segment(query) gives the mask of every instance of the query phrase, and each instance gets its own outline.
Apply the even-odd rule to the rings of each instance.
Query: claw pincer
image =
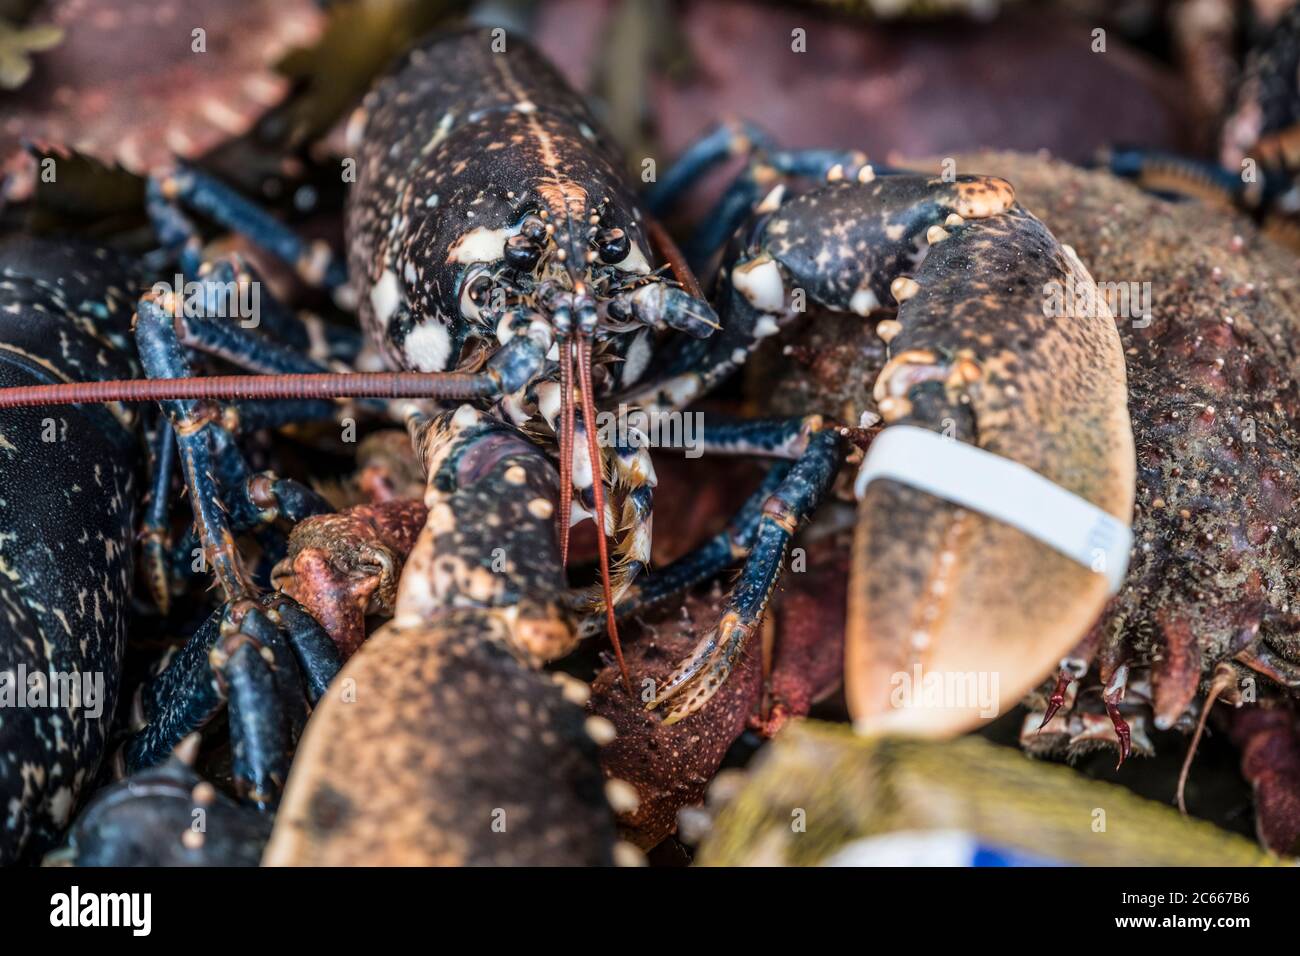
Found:
[[[1113,318],[1079,258],[1016,202],[1009,183],[988,177],[963,177],[951,183],[913,175],[835,187],[834,192],[856,192],[872,252],[863,275],[848,277],[874,298],[887,288],[898,303],[897,318],[877,326],[891,356],[874,384],[874,399],[886,426],[863,465],[850,594],[846,679],[850,709],[858,726],[935,734],[956,733],[1003,712],[1051,670],[1101,612],[1127,561],[1127,527],[1134,499],[1134,446],[1127,412],[1124,358]],[[1053,309],[1066,296],[1093,303],[1092,310]],[[1079,526],[1074,538],[1060,525]]]

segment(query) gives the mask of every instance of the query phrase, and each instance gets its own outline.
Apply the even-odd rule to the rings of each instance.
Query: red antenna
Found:
[[[488,396],[494,393],[496,386],[491,378],[482,374],[460,373],[377,372],[373,373],[327,373],[276,375],[231,375],[170,379],[129,379],[0,388],[0,408],[49,405],[149,401],[176,399],[238,400],[365,398],[390,399],[412,398],[465,399]]]

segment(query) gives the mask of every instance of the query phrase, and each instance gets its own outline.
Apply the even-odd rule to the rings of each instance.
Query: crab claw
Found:
[[[1117,669],[1104,689],[1102,696],[1107,715],[1110,720],[1119,743],[1119,755],[1116,770],[1121,768],[1131,752],[1131,729],[1120,713],[1118,705],[1124,698],[1127,684],[1128,668],[1124,665]]]
[[[1048,700],[1048,704],[1038,730],[1039,731],[1046,727],[1064,704],[1067,689],[1074,677],[1063,669],[1058,676],[1053,692]]]
[[[927,232],[929,245],[919,269],[890,283],[900,307],[889,341],[892,356],[875,383],[874,398],[886,425],[864,461],[853,555],[846,654],[846,689],[850,710],[859,729],[946,735],[960,733],[1009,709],[1072,649],[1101,612],[1128,559],[1125,529],[1108,549],[1047,544],[1065,520],[1051,505],[1062,489],[1103,527],[1126,528],[1135,498],[1135,454],[1127,410],[1125,365],[1116,325],[1085,266],[1036,219],[1014,203],[987,204],[982,217],[950,217],[946,228]],[[894,428],[907,424],[991,452],[968,455],[989,463],[982,477],[952,463],[959,457],[936,441],[918,443],[887,467],[873,457]],[[927,475],[942,480],[943,494],[923,490]],[[1068,298],[1063,314],[1051,308],[1053,291]],[[894,440],[895,460],[904,447]]]

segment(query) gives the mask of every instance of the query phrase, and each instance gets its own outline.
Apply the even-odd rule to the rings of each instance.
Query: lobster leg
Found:
[[[192,275],[201,288],[205,302],[229,302],[235,293],[246,296],[238,302],[256,306],[256,315],[242,317],[241,330],[249,320],[259,333],[287,346],[323,366],[331,362],[353,363],[362,346],[362,336],[354,326],[326,322],[308,313],[300,313],[282,304],[256,271],[241,255],[232,253],[202,261]],[[252,296],[251,289],[257,289],[256,300]]]
[[[616,615],[621,618],[637,613],[670,598],[678,597],[689,588],[720,573],[733,564],[748,557],[761,523],[764,505],[785,480],[793,460],[801,457],[807,449],[810,435],[824,428],[821,418],[814,416],[805,419],[733,420],[713,418],[701,429],[700,444],[693,449],[703,454],[747,455],[777,459],[766,475],[759,489],[746,501],[725,530],[641,582],[631,584],[616,605]],[[583,637],[598,634],[604,617],[591,616],[581,621],[580,632]],[[662,447],[673,448],[672,444],[664,443]]]
[[[599,448],[608,468],[604,523],[605,534],[614,538],[614,560],[611,566],[611,592],[615,607],[649,565],[651,551],[653,490],[657,481],[648,452],[635,444],[603,445]],[[575,448],[575,499],[571,521],[575,523],[595,514],[596,506],[593,484],[589,477],[594,474],[588,463],[583,425],[577,425]],[[585,595],[584,603],[589,607],[603,607],[602,587],[597,586]]]
[[[223,697],[230,697],[237,786],[255,806],[270,807],[276,802],[290,748],[306,715],[302,670],[309,672],[312,692],[319,695],[338,661],[328,637],[293,615],[286,639],[267,616],[292,602],[280,595],[261,600],[243,568],[213,473],[220,461],[214,450],[216,426],[199,402],[187,399],[162,402],[176,437],[204,552],[229,602],[186,646],[154,684],[144,716],[149,725],[127,744],[127,768],[145,767],[164,758],[181,738],[199,727],[218,710]],[[170,317],[148,296],[141,300],[136,331],[143,363],[152,378],[175,378],[189,375],[188,363]],[[263,648],[272,655],[270,664],[260,655]],[[300,669],[294,653],[305,663]]]
[[[649,566],[651,555],[653,508],[653,493],[657,480],[650,457],[644,446],[635,442],[631,445],[615,445],[605,452],[612,465],[612,482],[619,504],[616,525],[613,572],[611,584],[615,608],[633,584]]]
[[[1264,183],[1254,188],[1262,191],[1252,195],[1239,170],[1234,172],[1211,162],[1150,149],[1129,148],[1112,150],[1106,158],[1106,164],[1113,175],[1129,179],[1145,190],[1164,196],[1199,199],[1227,209],[1256,206],[1262,197],[1278,194],[1285,184],[1270,180],[1268,171],[1264,170]]]
[[[250,370],[271,374],[316,373],[328,370],[322,362],[299,353],[299,345],[310,345],[308,334],[271,296],[258,296],[259,308],[243,321],[221,316],[232,302],[247,302],[239,289],[253,287],[258,280],[233,256],[202,266],[192,291],[185,291],[185,308],[180,308],[175,295],[159,292],[164,309],[175,312],[175,334],[182,345]],[[230,521],[235,534],[259,529],[273,564],[283,550],[283,542],[266,532],[271,523],[282,517],[292,522],[330,509],[318,495],[298,483],[271,475],[250,476],[230,431],[257,431],[299,422],[326,419],[336,414],[336,405],[328,401],[303,400],[274,402],[231,402],[214,411],[212,438],[221,500],[231,506]],[[170,426],[163,427],[154,441],[155,481],[144,529],[146,573],[156,603],[165,612],[170,603],[169,573],[181,578],[190,566],[199,537],[192,529],[173,550],[170,562],[166,558],[167,492],[171,478]],[[349,346],[326,341],[321,359],[349,354]],[[285,345],[241,323],[249,321],[271,333],[288,336],[295,344]]]
[[[259,601],[239,601],[213,614],[152,683],[141,690],[138,716],[148,722],[123,748],[123,767],[129,773],[163,762],[180,740],[203,727],[227,702],[233,755],[232,773],[236,791],[244,801],[260,809],[274,809],[286,776],[290,755],[306,720],[309,701],[318,700],[340,665],[332,642],[313,620],[284,595],[273,595]]]
[[[716,576],[749,554],[757,534],[765,503],[783,482],[793,463],[778,460],[768,471],[759,487],[745,502],[725,529],[693,550],[634,584],[616,607],[616,615],[621,619],[640,613],[666,600],[679,599],[689,589]],[[580,635],[584,638],[602,633],[605,625],[604,614],[588,616],[580,623]]]
[[[294,268],[300,277],[309,284],[330,290],[339,290],[347,281],[346,267],[323,242],[309,243],[254,203],[204,171],[180,165],[173,172],[157,180],[150,186],[155,224],[167,223],[166,237],[173,245],[182,234],[193,231],[183,214],[176,210],[169,217],[160,210],[170,203],[194,210],[229,230],[240,234],[269,251]]]
[[[761,200],[783,176],[823,180],[835,169],[837,177],[875,177],[865,155],[859,151],[824,149],[779,150],[770,138],[750,124],[723,123],[703,136],[687,149],[665,176],[647,195],[647,202],[655,216],[661,216],[708,172],[732,156],[745,155],[748,159],[745,169],[735,178],[702,221],[702,225],[687,245],[687,257],[693,268],[701,271],[712,256],[750,216]]]
[[[265,558],[273,563],[281,557],[285,545],[282,534],[271,533],[273,523],[282,520],[294,525],[308,517],[333,511],[332,506],[316,492],[295,480],[281,478],[270,472],[251,473],[241,453],[226,429],[213,425],[211,438],[217,449],[212,477],[216,485],[216,493],[227,506],[227,522],[232,536],[254,531],[258,532]],[[199,532],[191,526],[172,551],[171,566],[175,576],[184,577],[193,566],[194,556],[203,547]]]
[[[150,439],[150,491],[141,528],[143,573],[151,596],[155,604],[164,615],[169,612],[171,596],[169,565],[167,551],[170,490],[176,463],[176,451],[175,436],[169,420],[161,415]]]
[[[806,434],[806,444],[792,468],[762,506],[755,539],[738,582],[733,589],[717,626],[705,635],[689,657],[679,664],[658,690],[650,708],[672,702],[664,723],[672,723],[702,708],[726,679],[752,633],[757,629],[777,581],[789,545],[798,526],[812,514],[833,481],[842,460],[841,438],[836,428],[818,428]]]
[[[766,133],[751,123],[730,121],[721,123],[698,138],[678,157],[666,173],[645,195],[647,206],[656,217],[661,217],[710,172],[731,158],[749,154],[754,148],[767,149],[775,148],[775,144]]]

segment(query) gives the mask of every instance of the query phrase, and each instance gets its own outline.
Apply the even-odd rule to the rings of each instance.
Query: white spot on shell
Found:
[[[852,295],[849,305],[852,312],[861,316],[865,317],[880,306],[879,300],[871,288],[860,288]]]
[[[736,289],[756,308],[766,312],[774,312],[783,308],[785,292],[779,267],[772,258],[765,253],[734,268],[732,274],[732,282]]]
[[[580,434],[574,444],[572,459],[572,482],[575,487],[581,489],[592,487],[594,479],[592,463],[585,439]]]
[[[505,241],[518,232],[517,228],[492,229],[485,227],[478,227],[463,234],[451,248],[447,261],[466,264],[494,262],[503,258]]]
[[[447,329],[441,322],[434,320],[417,325],[407,336],[403,344],[403,350],[410,366],[418,371],[425,372],[441,371],[446,368],[451,349],[450,337]]]
[[[375,314],[381,324],[386,326],[393,315],[397,310],[402,300],[402,294],[396,274],[390,270],[385,270],[378,282],[370,289],[370,301]]]
[[[473,427],[480,422],[481,416],[477,409],[470,405],[466,404],[460,406],[457,410],[452,419],[452,424],[455,429],[461,430]]]
[[[536,390],[538,409],[551,427],[555,428],[557,424],[561,405],[561,389],[558,382],[545,382],[538,385]]]
[[[623,373],[623,384],[630,384],[638,381],[648,366],[651,358],[652,352],[649,341],[650,335],[649,330],[644,330],[635,336],[629,345],[625,358]]]

